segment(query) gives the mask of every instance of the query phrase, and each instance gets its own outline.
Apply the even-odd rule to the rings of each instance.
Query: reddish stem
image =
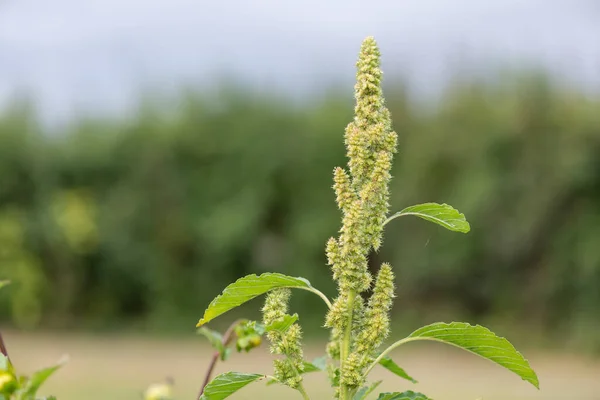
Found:
[[[200,400],[204,392],[205,387],[207,386],[210,381],[212,374],[217,363],[220,357],[220,351],[214,352],[203,382],[202,386],[196,400]],[[223,336],[222,341],[223,347],[227,347],[231,342],[235,335],[235,327],[246,320],[240,319],[232,323]]]
[[[6,358],[10,360],[6,346],[2,336],[0,332],[0,351]]]

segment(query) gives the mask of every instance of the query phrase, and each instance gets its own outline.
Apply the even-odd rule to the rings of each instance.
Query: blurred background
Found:
[[[600,347],[600,4],[594,0],[473,0],[281,1],[97,0],[1,0],[0,5],[0,276],[14,283],[0,294],[0,320],[8,334],[7,345],[28,369],[70,352],[72,361],[50,386],[62,399],[138,398],[145,385],[170,374],[180,379],[181,398],[191,398],[210,354],[193,328],[209,301],[231,281],[246,274],[273,271],[305,277],[332,297],[335,291],[324,256],[325,241],[337,233],[340,218],[331,186],[333,167],[345,164],[343,132],[353,113],[354,64],[362,38],[374,34],[383,53],[384,91],[400,139],[392,186],[392,211],[423,201],[447,202],[466,214],[472,229],[468,235],[454,234],[420,220],[403,220],[390,225],[372,267],[389,260],[397,271],[398,299],[394,311],[396,337],[435,320],[460,320],[483,324],[530,351],[533,366],[540,371],[541,393],[494,367],[454,353],[429,352],[425,360],[406,352],[406,362],[422,373],[423,390],[436,398],[537,399],[599,399]],[[324,337],[321,300],[300,292],[293,300],[309,342],[320,343]],[[453,359],[477,376],[469,387],[466,374],[445,367]],[[259,301],[239,311],[258,318]],[[233,365],[253,367],[252,360],[234,356]],[[224,328],[236,315],[232,312],[213,325]],[[421,364],[429,361],[438,366],[433,370]],[[266,353],[260,368],[269,369]]]

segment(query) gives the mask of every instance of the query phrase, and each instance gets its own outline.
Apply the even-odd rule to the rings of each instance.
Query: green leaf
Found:
[[[327,355],[323,355],[312,360],[314,361],[310,362],[317,368],[322,371],[326,370],[327,366]]]
[[[259,276],[253,274],[239,279],[225,288],[221,295],[217,296],[210,304],[206,310],[202,319],[198,322],[197,327],[199,327],[230,310],[235,308],[256,297],[277,288],[298,288],[311,291],[317,294],[324,299],[330,307],[330,302],[323,294],[312,286],[308,280],[298,277],[292,277],[277,273],[265,273]]]
[[[216,377],[205,387],[201,400],[220,400],[228,397],[242,388],[249,384],[265,377],[265,375],[259,374],[251,374],[231,372],[227,372]]]
[[[410,391],[400,393],[398,392],[389,393],[391,392],[385,393],[381,393],[377,399],[378,400],[433,400],[421,393]]]
[[[379,362],[379,364],[393,373],[411,382],[416,384],[417,382],[415,379],[410,376],[399,366],[389,357],[383,357]]]
[[[0,353],[0,371],[2,371],[13,372],[13,368],[8,357],[4,356],[4,354]]]
[[[34,396],[41,385],[55,372],[59,369],[66,363],[67,359],[65,358],[57,363],[57,365],[40,370],[32,374],[31,378],[28,379],[23,389],[23,393],[28,396]]]
[[[492,361],[506,368],[520,376],[523,380],[527,381],[539,389],[539,383],[538,378],[528,362],[513,346],[509,341],[504,338],[497,336],[487,328],[478,325],[474,326],[467,323],[454,322],[449,324],[445,323],[436,323],[420,328],[407,337],[416,340],[432,340],[453,345],[471,352],[482,357]]]
[[[218,332],[205,327],[200,328],[196,331],[207,338],[213,348],[219,352],[221,360],[224,362],[228,355],[225,347],[223,343],[223,339],[222,335]]]
[[[327,362],[327,357],[326,355],[314,359],[312,362],[304,361],[304,368],[302,372],[303,373],[320,372],[325,370],[327,366],[326,364]]]
[[[354,395],[353,400],[362,400],[366,399],[368,395],[374,391],[382,382],[383,381],[377,381],[373,383],[370,386],[361,388],[358,392]]]
[[[290,315],[285,314],[283,318],[277,320],[270,324],[265,328],[266,332],[276,331],[281,333],[285,333],[299,318],[298,314]]]
[[[384,225],[396,218],[408,215],[413,215],[442,226],[452,231],[466,233],[470,231],[470,225],[466,220],[464,215],[450,205],[434,203],[425,203],[408,207],[397,213],[389,217],[384,223]]]
[[[307,361],[305,361],[303,362],[304,368],[302,372],[303,373],[319,372],[323,370],[319,368],[319,367]]]
[[[11,282],[8,280],[0,280],[0,289],[10,284]]]

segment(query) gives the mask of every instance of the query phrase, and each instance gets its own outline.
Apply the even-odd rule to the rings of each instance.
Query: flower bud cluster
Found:
[[[303,352],[301,345],[302,332],[300,326],[295,322],[284,332],[274,330],[267,332],[267,336],[271,344],[270,349],[271,353],[275,354],[284,355],[285,359],[278,359],[274,361],[274,375],[277,380],[292,388],[298,388],[302,381],[301,373],[304,369]],[[267,296],[262,310],[263,314],[263,324],[267,326],[286,317],[288,310],[288,305],[291,294],[290,288],[272,290]]]
[[[345,129],[345,141],[348,159],[348,170],[339,167],[334,170],[334,188],[338,205],[343,215],[339,238],[330,238],[326,247],[327,258],[338,286],[338,296],[326,317],[325,326],[332,330],[331,341],[328,347],[328,353],[332,359],[346,358],[341,360],[340,384],[350,387],[358,387],[363,381],[362,374],[374,352],[389,332],[389,312],[394,295],[394,277],[390,265],[384,264],[380,269],[371,298],[365,306],[361,293],[369,290],[373,279],[368,268],[368,256],[372,250],[378,250],[382,244],[383,225],[389,209],[389,187],[392,160],[397,144],[397,134],[392,131],[390,114],[385,106],[381,86],[380,52],[374,39],[370,37],[363,42],[357,64],[357,82],[355,86],[355,118]],[[342,332],[351,332],[350,347],[341,345],[342,341],[349,342]]]

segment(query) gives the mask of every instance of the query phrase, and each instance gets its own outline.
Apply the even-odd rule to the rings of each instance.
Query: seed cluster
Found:
[[[394,276],[389,263],[381,266],[371,296],[366,305],[361,295],[371,288],[373,278],[367,267],[369,253],[373,250],[378,250],[382,242],[383,225],[389,209],[389,185],[392,159],[397,147],[397,134],[392,131],[390,114],[384,104],[381,86],[380,52],[374,39],[370,37],[363,42],[357,64],[357,82],[355,86],[356,107],[354,120],[346,127],[345,140],[348,159],[348,170],[339,167],[334,170],[334,188],[338,206],[343,213],[342,226],[339,238],[330,238],[326,247],[327,258],[338,286],[338,296],[326,317],[325,326],[332,330],[327,354],[336,361],[342,356],[341,345],[344,333],[349,327],[351,334],[350,351],[341,362],[342,370],[337,372],[335,367],[330,368],[330,377],[335,381],[339,375],[339,383],[349,387],[359,387],[363,382],[363,373],[375,352],[389,332],[389,313],[394,295]],[[347,326],[352,320],[352,328]]]

